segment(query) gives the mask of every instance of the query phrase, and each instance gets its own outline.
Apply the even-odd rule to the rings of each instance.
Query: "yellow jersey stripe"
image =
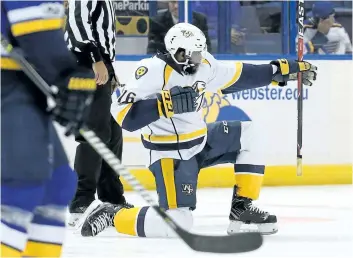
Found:
[[[211,68],[211,66],[210,62],[206,59],[203,59],[202,62],[204,64],[206,64],[210,66]]]
[[[131,108],[133,103],[129,103],[131,104],[127,104],[118,114],[116,119],[119,125],[122,126],[123,121],[125,118],[127,114]]]
[[[6,70],[21,70],[21,66],[13,59],[8,57],[1,57],[1,63],[0,61],[1,69]]]
[[[173,70],[173,68],[169,65],[168,64],[165,66],[164,73],[164,81],[162,89],[164,89],[164,88],[167,84],[170,78],[171,74]]]
[[[231,86],[239,79],[242,72],[243,67],[243,63],[241,62],[236,62],[235,65],[235,73],[230,81],[226,84],[220,88],[222,90],[227,88]]]
[[[150,135],[152,136],[145,134],[143,136],[144,140],[155,143],[158,142],[177,142],[179,137],[179,142],[191,140],[197,138],[199,138],[203,136],[207,133],[207,127],[188,133],[176,135],[165,135],[167,136],[159,135]]]
[[[62,29],[64,23],[63,22],[63,18],[58,18],[54,19],[42,19],[27,21],[22,22],[14,24],[13,24],[11,28],[13,36],[20,36],[38,32]]]
[[[22,256],[29,257],[59,257],[61,256],[62,246],[61,244],[57,244],[41,242],[36,242],[28,240],[25,250],[22,254]]]
[[[175,186],[174,171],[174,160],[172,159],[161,159],[161,166],[164,182],[164,183],[166,190],[167,200],[169,209],[177,208],[177,199]]]

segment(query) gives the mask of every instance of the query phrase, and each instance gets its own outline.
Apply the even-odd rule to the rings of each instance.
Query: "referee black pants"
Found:
[[[120,180],[109,166],[81,136],[75,139],[80,144],[77,146],[74,167],[78,175],[78,187],[74,198],[70,205],[70,212],[74,213],[77,208],[88,206],[95,198],[96,190],[99,199],[104,202],[108,202],[116,204],[121,204],[125,202],[123,186]],[[110,79],[105,85],[98,86],[95,94],[87,124],[116,155],[120,160],[122,156],[122,146],[123,142],[122,135],[122,129],[115,121],[110,112],[112,87]],[[109,67],[107,67],[109,72]]]

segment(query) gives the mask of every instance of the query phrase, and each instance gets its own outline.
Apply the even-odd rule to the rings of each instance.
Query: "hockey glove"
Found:
[[[190,112],[194,112],[196,110],[196,106],[195,101],[198,95],[192,87],[186,87],[176,86],[168,90],[164,90],[159,94],[157,94],[158,108],[159,114],[164,117],[169,118],[173,116],[174,114],[178,114]]]
[[[312,86],[312,81],[316,81],[317,72],[316,74],[317,67],[305,61],[298,61],[282,59],[275,60],[269,63],[278,67],[278,71],[273,75],[272,84],[280,86],[286,86],[288,81],[293,81],[297,80],[297,76],[300,71],[302,74],[302,78],[303,84],[308,86]]]
[[[96,89],[95,75],[91,69],[79,68],[74,71],[72,71],[57,82],[53,88],[57,91],[55,96],[56,100],[56,105],[52,111],[53,119],[66,128],[65,135],[68,136],[72,134],[77,135],[87,118],[89,112],[89,108],[92,102],[94,93]]]

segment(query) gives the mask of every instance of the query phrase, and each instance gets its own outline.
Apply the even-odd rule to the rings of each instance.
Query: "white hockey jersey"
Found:
[[[241,76],[244,64],[240,62],[228,63],[224,63],[215,59],[211,54],[207,53],[195,74],[191,75],[186,75],[179,71],[174,63],[166,61],[166,55],[159,54],[151,58],[143,59],[137,64],[135,73],[127,83],[118,99],[113,93],[111,112],[120,125],[124,125],[128,113],[129,115],[128,119],[133,120],[136,115],[132,110],[134,105],[141,100],[156,99],[156,95],[163,90],[168,90],[175,86],[192,86],[204,92],[204,91],[217,92],[228,88],[235,84]],[[184,160],[188,160],[202,150],[205,144],[207,137],[207,127],[202,117],[203,92],[197,100],[198,106],[197,111],[191,113],[177,114],[170,118],[160,117],[155,121],[145,126],[141,129],[141,137],[143,145],[150,150],[150,164],[162,158],[170,158]],[[266,85],[271,84],[272,70],[271,65],[267,65],[265,69],[268,79],[266,79]],[[147,117],[149,107],[136,112],[145,112]],[[146,118],[140,118],[135,121],[137,124]]]
[[[339,24],[334,24],[330,29],[327,35],[325,35],[317,31],[317,29],[312,25],[305,25],[304,40],[305,47],[304,50],[304,54],[308,53],[329,54],[340,54],[340,55],[352,52],[352,45],[348,34],[344,28]]]

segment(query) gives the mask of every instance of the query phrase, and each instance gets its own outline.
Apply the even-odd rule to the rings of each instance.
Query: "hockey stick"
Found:
[[[110,166],[117,174],[124,178],[141,197],[150,205],[189,247],[196,251],[216,253],[239,253],[252,251],[257,249],[263,244],[263,239],[260,233],[256,232],[241,233],[232,235],[217,236],[199,235],[188,232],[180,227],[176,223],[163,209],[158,206],[150,195],[140,183],[121,163],[119,159],[114,154],[101,140],[92,130],[86,129],[81,129],[80,133],[85,139]],[[55,107],[55,98],[53,97],[53,93],[50,87],[33,68],[18,50],[12,47],[9,42],[2,37],[1,42],[2,46],[7,50],[11,57],[21,65],[23,71],[41,91],[45,94],[48,99],[48,104]]]
[[[297,168],[296,173],[297,171],[297,176],[302,176],[302,155],[301,151],[302,147],[303,122],[303,89],[302,74],[298,72],[297,87],[298,92],[297,107]],[[304,39],[303,41],[304,31],[304,0],[298,0],[297,13],[298,37],[297,45],[297,49],[298,61],[303,61]]]

